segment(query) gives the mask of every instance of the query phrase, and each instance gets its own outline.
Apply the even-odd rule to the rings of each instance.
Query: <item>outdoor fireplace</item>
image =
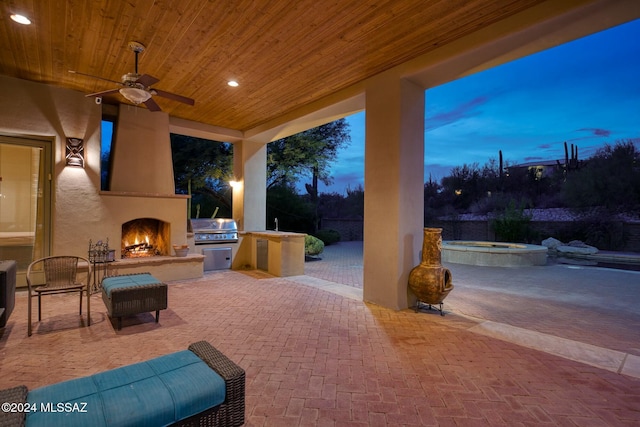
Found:
[[[121,258],[134,258],[158,256],[170,255],[170,224],[160,220],[152,218],[139,218],[127,222],[122,225]]]
[[[111,173],[109,179],[109,190],[99,192],[103,203],[104,220],[101,235],[109,238],[115,250],[115,257],[135,261],[141,257],[141,263],[146,263],[145,258],[169,258],[173,253],[172,245],[187,243],[187,202],[190,196],[175,194],[175,186],[171,150],[168,114],[161,112],[153,112],[121,103],[119,107],[103,106],[109,113],[118,117],[111,157]],[[156,259],[150,261],[159,264],[170,264],[169,260]]]

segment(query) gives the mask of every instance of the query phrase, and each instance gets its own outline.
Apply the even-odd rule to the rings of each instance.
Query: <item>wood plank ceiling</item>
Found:
[[[164,111],[174,116],[238,130],[248,130],[290,111],[340,90],[543,2],[539,0],[223,0],[216,1],[190,0],[8,0],[3,7],[0,29],[0,74],[91,93],[118,87],[114,83],[68,72],[72,70],[116,81],[124,74],[134,70],[134,54],[126,47],[131,40],[143,43],[147,48],[140,56],[139,71],[161,80],[153,87],[196,99],[193,107],[162,98],[154,98]],[[15,25],[7,16],[17,11],[28,15],[34,23],[28,26]],[[231,78],[241,85],[234,89],[226,84]],[[119,95],[114,95],[112,102],[127,102]]]

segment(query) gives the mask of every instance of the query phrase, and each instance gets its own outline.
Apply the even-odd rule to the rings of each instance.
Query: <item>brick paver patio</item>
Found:
[[[15,310],[4,330],[0,330],[0,388],[23,384],[31,388],[86,375],[186,348],[190,342],[207,339],[247,371],[247,426],[318,426],[419,425],[462,426],[631,426],[640,424],[640,379],[475,332],[482,319],[551,334],[566,329],[570,340],[586,341],[581,318],[592,318],[603,327],[592,334],[611,337],[605,348],[617,348],[632,358],[639,344],[638,310],[616,302],[611,309],[594,307],[587,312],[580,298],[556,298],[556,305],[543,304],[526,289],[500,291],[485,283],[482,275],[467,267],[452,269],[457,287],[445,302],[446,316],[409,310],[397,312],[301,283],[304,278],[274,278],[259,272],[218,271],[206,273],[202,279],[169,283],[169,308],[161,312],[159,325],[150,313],[124,319],[122,331],[116,331],[98,294],[92,297],[92,326],[87,328],[77,315],[75,296],[57,295],[44,300],[43,321],[35,324],[33,337],[26,337],[26,294],[18,293]],[[306,274],[311,278],[362,287],[361,260],[358,274],[358,247],[351,243],[328,248],[322,260],[306,263]],[[640,286],[640,275],[629,274],[626,281]],[[331,269],[333,250],[356,255],[337,255]],[[483,282],[481,287],[472,291],[470,281]],[[510,271],[510,281],[517,281],[516,270]],[[498,269],[486,277],[501,275]],[[634,291],[618,284],[626,293]],[[626,300],[639,297],[637,291]]]

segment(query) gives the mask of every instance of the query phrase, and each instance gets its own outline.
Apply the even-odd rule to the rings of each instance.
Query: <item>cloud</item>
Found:
[[[425,119],[425,132],[442,127],[463,119],[476,116],[479,114],[478,108],[488,102],[488,97],[484,96],[478,96],[467,102],[457,106],[453,110],[435,114]]]
[[[336,192],[340,194],[346,194],[346,189],[348,188],[355,189],[360,185],[364,186],[364,178],[362,173],[354,171],[355,172],[337,172],[333,174],[333,183],[327,187],[322,183],[319,184],[320,192],[325,193],[329,193]]]
[[[607,129],[597,128],[582,128],[577,130],[580,132],[588,132],[592,134],[593,136],[602,137],[608,137],[610,136],[612,132],[611,131]]]
[[[444,176],[450,176],[451,170],[454,166],[449,165],[435,164],[432,163],[430,164],[425,163],[425,182],[429,181],[430,179],[439,183]]]
[[[552,144],[546,143],[544,144],[542,144],[538,145],[538,149],[548,149],[552,148]]]
[[[539,156],[528,156],[523,159],[525,163],[536,161],[539,161],[548,160],[544,158]]]

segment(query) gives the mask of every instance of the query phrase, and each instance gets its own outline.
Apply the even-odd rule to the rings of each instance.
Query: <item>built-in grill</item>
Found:
[[[223,218],[216,218],[212,219],[192,219],[191,221],[194,234],[195,245],[225,243],[236,243],[238,240],[238,232],[235,220]]]

